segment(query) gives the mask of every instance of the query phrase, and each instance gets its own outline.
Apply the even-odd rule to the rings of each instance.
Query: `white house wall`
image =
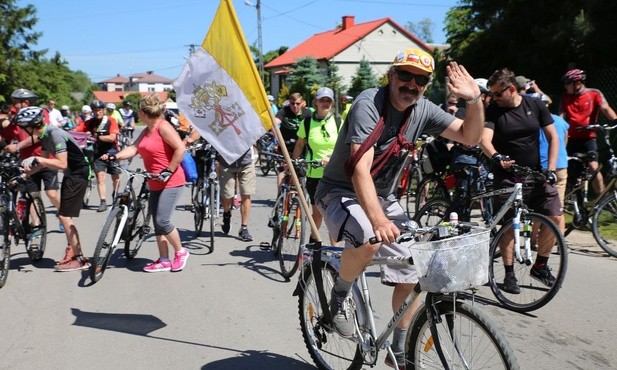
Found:
[[[398,51],[410,47],[419,47],[414,41],[389,23],[385,23],[380,27],[334,57],[331,61],[335,63],[339,68],[339,74],[342,76],[347,87],[351,87],[351,79],[356,73],[360,61],[364,57],[370,64],[375,75],[379,78],[386,73]]]

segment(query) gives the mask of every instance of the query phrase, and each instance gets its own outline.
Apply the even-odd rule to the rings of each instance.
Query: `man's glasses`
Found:
[[[495,97],[500,98],[507,89],[513,85],[509,85],[507,86],[498,92],[489,92],[488,91],[487,96],[491,97]]]
[[[395,69],[395,71],[399,80],[406,83],[412,81],[410,80],[415,79],[416,86],[417,85],[421,87],[426,86],[430,81],[430,76],[416,74],[400,69]]]

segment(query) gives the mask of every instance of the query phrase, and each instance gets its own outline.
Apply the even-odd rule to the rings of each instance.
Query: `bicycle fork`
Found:
[[[117,230],[114,236],[114,238],[111,246],[113,247],[117,246],[123,234],[123,231],[127,221],[129,214],[129,210],[127,205],[121,204],[120,206],[122,211],[122,215],[118,224]]]
[[[515,258],[520,263],[524,263],[528,266],[531,265],[531,244],[532,228],[530,224],[530,220],[525,220],[522,226],[522,232],[521,229],[521,222],[520,222],[522,211],[519,205],[516,209],[515,215],[513,219],[514,244]],[[515,202],[520,205],[522,200],[522,183],[515,183],[516,193]],[[521,252],[521,243],[520,238],[522,234],[523,239],[524,257]]]

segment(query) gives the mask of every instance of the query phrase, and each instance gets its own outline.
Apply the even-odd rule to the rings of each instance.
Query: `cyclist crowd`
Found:
[[[345,244],[339,276],[331,293],[332,326],[341,336],[350,337],[355,331],[349,293],[353,282],[377,252],[382,255],[408,255],[408,250],[398,248],[394,241],[400,232],[398,223],[407,217],[399,202],[397,188],[414,144],[423,133],[468,146],[478,145],[490,160],[496,189],[511,186],[514,180],[508,168],[517,163],[544,172],[547,181],[531,187],[524,192],[525,202],[550,218],[563,230],[563,189],[567,176],[567,154],[587,153],[591,171],[599,169],[595,132],[578,129],[596,123],[600,113],[615,122],[617,116],[600,91],[585,86],[586,73],[579,69],[571,69],[563,75],[564,93],[559,102],[560,115],[551,115],[548,105],[553,101],[542,92],[537,83],[504,68],[497,70],[487,79],[472,77],[463,66],[453,62],[446,67],[449,95],[441,108],[423,97],[435,73],[432,56],[420,49],[407,49],[397,54],[387,73],[388,85],[366,90],[355,98],[343,96],[337,104],[333,90],[327,87],[318,88],[310,108],[301,93],[293,92],[280,110],[269,95],[275,119],[282,135],[279,152],[287,151],[291,157],[320,162],[321,167],[308,169],[304,176],[316,226],[326,225],[331,242]],[[67,239],[65,254],[56,267],[57,271],[81,270],[89,266],[83,255],[74,218],[79,216],[90,167],[95,171],[100,200],[99,213],[107,210],[106,173],[110,174],[116,190],[120,171],[110,163],[140,154],[148,171],[159,174],[157,179],[147,180],[152,192],[150,203],[160,258],[144,267],[146,272],[179,271],[185,267],[189,254],[182,246],[178,232],[171,222],[171,217],[186,181],[181,164],[186,146],[200,139],[196,130],[175,134],[183,118],[168,112],[155,95],[142,98],[136,115],[128,101],[118,112],[114,104],[96,100],[82,107],[80,114],[73,114],[67,105],[57,111],[52,99],[44,109],[35,106],[37,96],[28,90],[19,88],[12,95],[13,107],[2,115],[2,146],[6,152],[17,152],[23,161],[31,191],[45,190],[58,215]],[[248,228],[252,196],[255,192],[255,152],[252,147],[236,162],[229,164],[219,157],[223,212],[222,229],[226,235],[230,232],[234,195],[240,195],[241,224],[238,236],[245,241],[252,241]],[[382,283],[394,286],[392,301],[395,312],[418,280],[413,268],[383,266]],[[549,253],[540,247],[530,275],[549,287],[556,282],[548,265]],[[412,311],[394,331],[393,346],[399,368],[403,368],[404,344],[411,316]],[[119,150],[118,135],[122,126],[132,135],[136,116],[147,126],[130,146]],[[508,253],[502,253],[505,270],[504,290],[515,295],[520,291]],[[91,165],[70,131],[89,133],[96,143]],[[604,189],[602,175],[594,177],[593,191],[598,194]],[[288,168],[282,164],[278,169],[278,188]],[[63,172],[62,185],[58,184],[57,170]],[[174,249],[174,261],[169,258],[169,245]],[[320,237],[311,233],[311,241]]]

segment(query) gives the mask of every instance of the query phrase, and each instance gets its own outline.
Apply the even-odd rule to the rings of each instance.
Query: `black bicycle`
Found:
[[[275,169],[277,164],[275,159],[268,154],[276,152],[277,144],[274,135],[271,133],[265,133],[261,138],[257,140],[257,147],[259,155],[259,166],[264,176],[267,176],[270,171]]]
[[[151,216],[148,205],[149,191],[146,179],[158,178],[157,175],[137,169],[131,170],[118,166],[116,166],[128,174],[128,179],[123,191],[116,193],[112,207],[108,215],[98,240],[93,257],[90,261],[90,278],[94,284],[101,279],[109,263],[113,251],[120,241],[124,240],[124,254],[127,259],[133,259],[150,232],[150,222]],[[144,178],[137,196],[133,186],[134,178],[139,176]],[[137,238],[136,244],[130,243]]]
[[[0,243],[0,288],[6,283],[10,265],[10,249],[13,241],[18,246],[20,239],[24,241],[26,251],[30,259],[34,262],[41,260],[45,251],[47,236],[45,207],[40,196],[34,196],[26,190],[25,182],[21,175],[23,171],[20,160],[14,155],[3,153],[0,157],[0,224],[2,235]]]

